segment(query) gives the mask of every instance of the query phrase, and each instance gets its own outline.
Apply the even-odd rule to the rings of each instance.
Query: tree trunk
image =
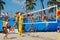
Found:
[[[44,5],[42,0],[40,0],[42,5],[43,10],[44,8]],[[45,10],[43,11],[44,13],[45,14],[46,14]]]
[[[0,11],[0,17],[1,15],[1,9]]]

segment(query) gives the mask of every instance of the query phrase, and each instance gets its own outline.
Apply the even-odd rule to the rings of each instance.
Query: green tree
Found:
[[[2,9],[3,10],[4,10],[4,6],[6,3],[4,1],[0,0],[0,14]]]
[[[50,0],[50,2],[49,0],[47,4],[48,6],[49,7],[57,4],[55,2],[57,1],[55,0]],[[49,13],[53,12],[54,8],[51,8],[49,11]]]
[[[49,0],[47,4],[49,8],[49,6],[57,5],[58,9],[60,6],[60,0],[50,0],[50,2]],[[56,10],[56,8],[51,8],[49,11],[50,12],[48,13],[53,12],[54,9]]]
[[[35,7],[36,5],[36,1],[38,0],[26,0],[26,12],[30,10],[33,10]]]

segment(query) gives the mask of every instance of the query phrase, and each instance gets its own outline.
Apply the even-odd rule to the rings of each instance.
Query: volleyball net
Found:
[[[33,12],[28,12],[29,13],[23,14],[23,18],[24,18],[22,26],[24,24],[26,25],[29,26],[29,29],[31,25],[30,24],[38,24],[38,25],[43,27],[45,24],[42,25],[40,23],[46,23],[46,25],[48,25],[48,23],[57,23],[57,14],[56,15],[57,5],[51,6],[44,9],[41,9]],[[16,28],[15,31],[12,32],[18,33],[18,30]],[[28,30],[27,28],[26,30]],[[33,21],[32,20],[33,20]],[[29,24],[29,25],[28,24]],[[40,25],[39,25],[40,24]],[[30,25],[30,26],[29,25]],[[36,26],[36,25],[35,25]],[[25,27],[26,27],[26,26]]]
[[[57,5],[53,5],[55,6],[52,6],[42,9],[32,12],[29,12],[25,14],[23,14],[24,18],[29,19],[28,17],[30,16],[26,16],[31,14],[33,15],[29,17],[33,17],[34,21],[33,25],[34,24],[41,23],[46,23],[44,22],[51,23],[57,23],[57,16],[56,12],[57,8]],[[33,24],[30,22],[26,23],[22,23],[25,24]],[[32,21],[30,20],[29,20],[27,21]]]

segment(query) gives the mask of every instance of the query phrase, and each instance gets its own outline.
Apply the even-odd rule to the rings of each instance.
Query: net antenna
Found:
[[[22,15],[25,16],[28,14],[38,14],[38,13],[42,11],[47,10],[54,8],[57,10],[57,5],[53,5],[55,6],[52,6],[42,9],[36,11],[30,12],[29,11],[26,15],[26,13]],[[48,23],[57,23],[57,14],[55,10],[56,21],[51,21],[47,22]],[[34,24],[41,23],[46,23],[46,22],[34,22]],[[33,24],[31,23],[22,23],[25,24]],[[37,16],[38,16],[39,15],[37,15]]]

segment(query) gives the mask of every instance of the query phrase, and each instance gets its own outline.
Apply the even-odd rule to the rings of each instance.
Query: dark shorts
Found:
[[[25,28],[25,24],[21,24],[24,26],[22,26],[22,30],[26,29]]]
[[[10,29],[11,27],[12,26],[7,26],[7,29]]]
[[[6,27],[3,27],[3,30],[6,35],[8,32],[8,31]]]

